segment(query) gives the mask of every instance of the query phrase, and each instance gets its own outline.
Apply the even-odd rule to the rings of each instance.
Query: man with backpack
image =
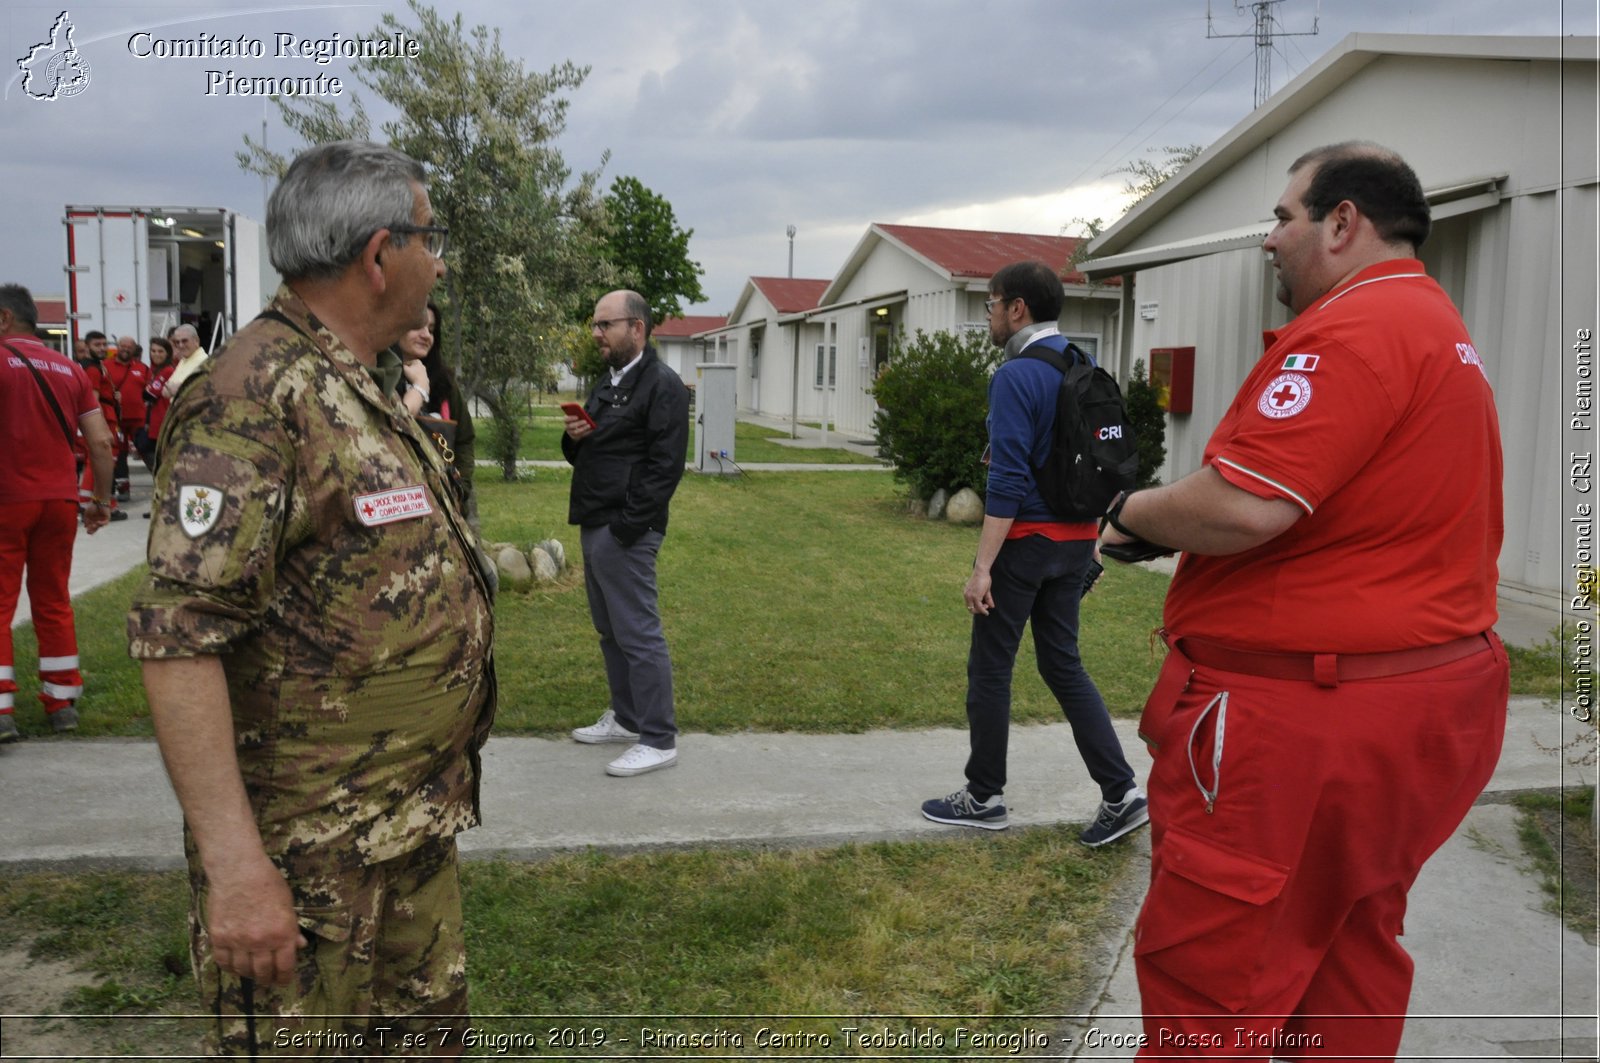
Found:
[[[971,751],[966,767],[967,784],[950,795],[923,803],[923,816],[935,822],[994,830],[1008,826],[1004,800],[1012,673],[1024,625],[1031,620],[1040,673],[1062,707],[1087,770],[1102,792],[1102,803],[1079,841],[1095,847],[1122,837],[1147,822],[1146,806],[1101,697],[1077,654],[1079,603],[1095,564],[1096,520],[1067,518],[1046,502],[1035,470],[1051,465],[1063,371],[1055,365],[1062,357],[1085,358],[1056,328],[1065,295],[1058,275],[1042,262],[1022,261],[1003,268],[991,279],[986,307],[991,340],[1006,356],[990,383],[988,469],[985,514],[976,560],[963,594],[973,622],[969,654],[967,706]]]

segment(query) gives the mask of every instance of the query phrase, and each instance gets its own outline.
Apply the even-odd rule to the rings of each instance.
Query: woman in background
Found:
[[[176,368],[172,346],[166,338],[152,336],[149,342],[150,376],[143,390],[146,412],[145,427],[134,439],[137,451],[147,467],[154,471],[156,442],[170,401],[164,401],[166,384]]]
[[[403,359],[402,374],[399,392],[402,403],[413,416],[425,420],[431,418],[455,422],[454,440],[450,442],[453,464],[458,472],[463,506],[470,515],[476,515],[472,491],[472,477],[475,465],[475,432],[469,409],[454,375],[443,362],[439,329],[440,315],[436,305],[429,301],[427,305],[427,325],[406,334],[395,347]]]

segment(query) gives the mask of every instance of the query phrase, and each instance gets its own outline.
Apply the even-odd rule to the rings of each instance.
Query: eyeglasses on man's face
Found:
[[[407,234],[417,234],[423,237],[423,244],[429,254],[436,258],[443,258],[448,244],[449,228],[444,226],[420,226],[404,223],[388,226],[390,233]]]
[[[985,300],[984,305],[986,314],[992,313],[995,307],[1009,302],[1018,297],[1006,297],[996,296]]]
[[[610,319],[597,319],[591,322],[591,331],[596,332],[604,332],[609,330],[612,325],[621,323],[625,324],[640,320],[638,317],[622,317]]]

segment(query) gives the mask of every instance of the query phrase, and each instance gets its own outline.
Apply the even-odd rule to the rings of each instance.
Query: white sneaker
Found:
[[[628,730],[617,723],[613,710],[607,709],[595,724],[570,731],[572,739],[584,744],[627,743],[638,742],[639,734]]]
[[[608,775],[622,777],[632,776],[675,766],[676,760],[676,749],[659,749],[639,744],[635,744],[621,756],[607,765],[606,771]]]

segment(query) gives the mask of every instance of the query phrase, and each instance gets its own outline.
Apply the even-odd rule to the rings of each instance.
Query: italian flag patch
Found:
[[[1281,369],[1286,371],[1291,370],[1302,372],[1309,372],[1314,371],[1319,360],[1319,356],[1310,354],[1293,354],[1286,357]]]

